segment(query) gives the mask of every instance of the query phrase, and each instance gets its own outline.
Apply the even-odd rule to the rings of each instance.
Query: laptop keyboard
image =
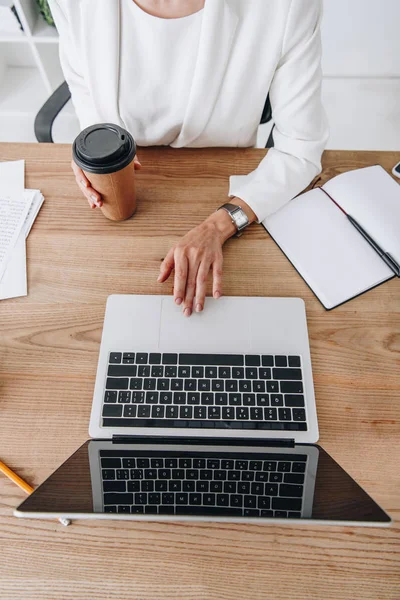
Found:
[[[253,455],[246,459],[244,454],[211,454],[166,452],[161,455],[155,453],[110,451],[100,451],[101,463],[103,511],[107,513],[182,515],[300,518],[302,514],[307,455],[275,454]]]
[[[301,356],[218,354],[189,354],[130,352],[111,352],[109,360],[102,412],[102,427],[178,427],[285,430],[306,431],[307,425],[301,363]]]

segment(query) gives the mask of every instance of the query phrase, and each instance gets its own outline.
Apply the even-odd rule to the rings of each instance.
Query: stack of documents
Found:
[[[0,163],[0,300],[28,295],[27,294],[26,251],[26,245],[25,241],[29,233],[44,200],[39,190],[24,189],[24,160],[19,161],[5,162]]]

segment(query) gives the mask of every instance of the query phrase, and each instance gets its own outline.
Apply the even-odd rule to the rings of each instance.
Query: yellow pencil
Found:
[[[0,471],[16,484],[21,488],[28,494],[31,494],[35,489],[28,484],[20,477],[15,473],[6,465],[0,460]]]

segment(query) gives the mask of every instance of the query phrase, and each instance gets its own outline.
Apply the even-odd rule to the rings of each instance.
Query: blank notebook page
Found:
[[[326,308],[332,308],[393,277],[393,273],[366,241],[347,219],[345,214],[320,189],[314,189],[294,199],[275,213],[264,220],[263,224],[272,237],[308,284]]]
[[[364,228],[385,252],[389,252],[396,261],[400,264],[400,186],[380,165],[359,169],[344,173],[328,181],[323,187],[338,204]]]

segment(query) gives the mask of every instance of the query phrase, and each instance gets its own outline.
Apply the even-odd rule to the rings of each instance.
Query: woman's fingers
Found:
[[[134,158],[134,166],[135,170],[139,170],[143,167],[142,166],[140,162],[137,157],[136,155]]]
[[[90,182],[87,178],[85,174],[79,166],[73,161],[71,161],[71,166],[75,176],[76,181],[83,194],[84,194],[91,208],[101,207],[103,204],[100,194],[95,190],[91,186]]]
[[[157,281],[161,283],[167,280],[171,273],[174,267],[175,262],[174,259],[174,249],[171,249],[166,256],[160,266],[160,272]]]
[[[176,250],[175,253],[175,264],[174,287],[174,300],[177,305],[182,304],[185,294],[188,272],[188,260],[186,256],[183,252]]]
[[[206,293],[207,281],[211,265],[208,261],[203,260],[199,267],[197,275],[196,284],[195,297],[194,308],[196,312],[201,312],[204,307]]]
[[[222,254],[217,258],[215,260],[212,266],[213,274],[213,298],[218,299],[222,294],[222,278],[223,270],[222,272],[223,264],[223,259]]]
[[[190,317],[192,313],[193,305],[193,301],[195,296],[197,275],[199,267],[199,261],[193,258],[190,260],[189,258],[188,270],[186,284],[185,296],[183,302],[183,312],[186,317]]]

